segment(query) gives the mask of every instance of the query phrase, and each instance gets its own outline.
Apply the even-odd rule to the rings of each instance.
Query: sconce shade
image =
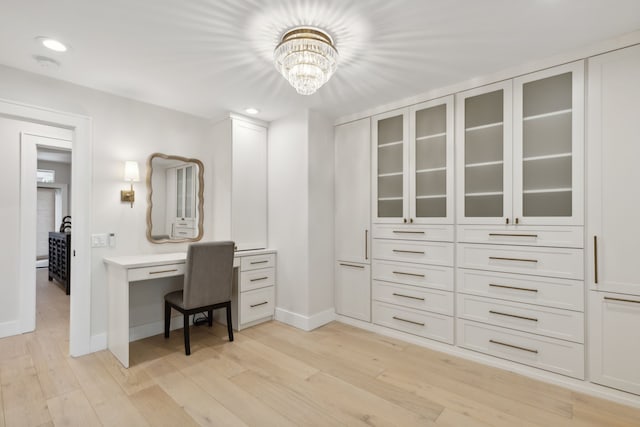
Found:
[[[134,161],[126,161],[124,171],[124,180],[128,182],[137,182],[140,180],[138,162]]]

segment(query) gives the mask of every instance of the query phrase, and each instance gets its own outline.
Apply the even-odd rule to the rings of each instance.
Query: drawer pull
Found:
[[[249,263],[252,265],[266,263],[270,262],[267,260],[262,260],[260,261],[253,261]]]
[[[594,280],[595,284],[598,284],[598,249],[597,236],[594,235]]]
[[[524,291],[537,293],[539,291],[536,289],[525,288],[510,286],[495,284],[491,284],[490,282],[489,286],[492,287],[508,289],[519,290]]]
[[[417,322],[405,319],[395,316],[391,317],[396,320],[398,320],[404,322],[421,326],[425,326],[425,323]]]
[[[266,301],[256,304],[250,305],[250,308],[253,308],[267,304],[268,304],[268,301]]]
[[[268,276],[263,276],[265,277],[253,278],[255,279],[250,279],[250,282],[253,282],[260,281],[268,279]]]
[[[340,263],[341,266],[344,266],[358,268],[364,269],[365,267],[361,265],[350,264],[346,263]]]
[[[426,253],[423,251],[417,251],[405,250],[401,250],[393,249],[392,251],[396,253],[407,253],[416,254],[420,254],[424,255]]]
[[[400,234],[425,234],[425,232],[423,231],[413,231],[397,230],[393,230],[393,233]]]
[[[425,298],[411,296],[402,294],[394,293],[392,295],[400,297],[412,299],[416,300],[425,301]]]
[[[525,351],[533,353],[538,354],[538,351],[534,349],[531,349],[511,344],[505,343],[491,339],[488,341],[491,343],[500,345],[508,347]]]
[[[624,302],[635,303],[640,304],[640,301],[636,300],[624,299],[619,298],[607,297],[605,295],[604,299],[607,300],[613,301]]]
[[[426,276],[423,274],[409,273],[396,271],[392,271],[393,274],[395,274],[411,276],[424,278]]]
[[[499,312],[493,310],[489,310],[489,313],[497,315],[510,317],[522,319],[531,321],[536,322],[538,322],[538,319],[536,318],[527,317],[523,316],[505,313]]]
[[[506,257],[498,257],[490,256],[489,259],[492,260],[514,261],[526,262],[535,263],[539,262],[537,261],[539,260],[531,259],[512,258]]]
[[[529,237],[536,238],[539,236],[536,234],[526,234],[506,233],[489,233],[489,236],[494,237]]]
[[[154,271],[147,273],[150,274],[160,274],[165,273],[176,272],[179,270],[177,269],[169,269],[171,270]]]

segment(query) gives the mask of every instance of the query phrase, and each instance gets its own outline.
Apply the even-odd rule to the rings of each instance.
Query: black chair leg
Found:
[[[191,354],[190,348],[189,323],[189,316],[186,312],[183,315],[184,323],[183,321],[184,327],[184,336],[185,352],[186,356]]]
[[[165,306],[164,325],[164,337],[169,339],[170,329],[171,307],[167,301],[166,300],[165,302]]]
[[[208,312],[208,326],[211,327],[212,327],[213,321],[213,309],[209,309]]]
[[[227,302],[226,305],[226,313],[227,321],[228,337],[230,342],[234,341],[233,332],[232,318],[231,311],[231,302]]]

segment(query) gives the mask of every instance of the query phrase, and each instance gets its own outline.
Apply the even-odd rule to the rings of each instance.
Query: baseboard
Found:
[[[2,338],[21,334],[20,327],[20,322],[18,320],[12,321],[0,323],[0,338]]]
[[[574,391],[616,402],[625,405],[640,408],[640,396],[613,389],[589,382],[572,378],[487,355],[453,345],[442,343],[370,323],[343,316],[337,315],[336,320],[362,329],[437,351],[522,375],[534,379],[570,389]]]
[[[275,320],[279,321],[306,331],[310,331],[331,322],[336,319],[336,314],[334,309],[332,308],[310,316],[307,316],[280,308],[275,308]]]

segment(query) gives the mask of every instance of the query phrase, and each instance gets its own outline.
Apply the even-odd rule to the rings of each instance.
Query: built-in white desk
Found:
[[[131,284],[135,282],[184,275],[186,252],[176,253],[139,255],[112,257],[104,258],[108,272],[108,348],[125,367],[129,367],[129,349],[130,335],[129,312],[129,293]],[[272,319],[274,315],[275,300],[276,250],[263,249],[236,252],[234,258],[234,280],[232,296],[232,322],[235,330],[239,330]]]

